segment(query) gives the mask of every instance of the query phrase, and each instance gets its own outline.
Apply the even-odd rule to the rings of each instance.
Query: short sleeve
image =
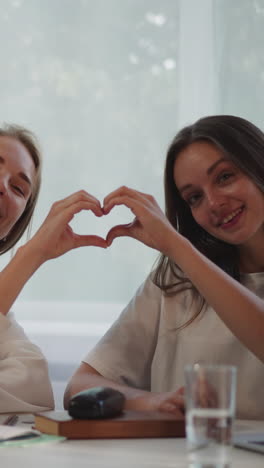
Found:
[[[151,374],[151,369],[152,361],[156,346],[160,316],[161,291],[158,287],[154,285],[150,277],[149,277],[138,290],[131,301],[111,327],[95,346],[93,350],[89,352],[83,361],[95,368],[104,377],[132,387],[150,390]]]
[[[19,326],[10,312],[7,317],[0,313],[0,413],[15,412],[28,412],[45,411],[54,407],[53,395],[48,373],[48,369],[47,362],[39,348],[29,341],[21,326]]]

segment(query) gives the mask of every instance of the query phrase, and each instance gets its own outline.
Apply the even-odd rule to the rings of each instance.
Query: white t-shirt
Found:
[[[219,364],[229,364],[237,366],[237,417],[245,419],[264,419],[264,364],[248,350],[229,330],[211,307],[207,307],[191,324],[180,330],[176,330],[196,313],[197,304],[189,290],[171,297],[165,297],[161,290],[148,278],[138,290],[136,294],[117,320],[83,361],[89,364],[106,378],[137,388],[159,392],[173,391],[184,385],[184,365],[198,363]],[[259,296],[264,299],[264,273],[242,275],[242,283]]]
[[[52,390],[49,379],[47,363],[43,355],[38,347],[30,342],[22,329],[14,319],[11,312],[6,316],[0,313],[0,413],[19,412],[33,413],[54,408],[54,402]]]

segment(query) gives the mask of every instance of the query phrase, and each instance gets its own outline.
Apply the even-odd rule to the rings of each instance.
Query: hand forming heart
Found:
[[[135,216],[131,223],[125,224],[120,224],[111,228],[107,235],[106,240],[108,246],[110,246],[115,238],[124,236],[128,236],[136,239],[142,242],[146,245],[167,254],[168,242],[168,236],[175,235],[176,232],[160,208],[153,196],[123,186],[112,192],[104,199],[102,211],[106,216],[114,207],[122,205],[130,209]]]
[[[74,232],[80,234],[87,234],[87,226],[89,231],[105,240],[106,240],[108,233],[113,227],[122,223],[127,224],[131,223],[133,220],[133,216],[128,208],[124,206],[114,207],[108,214],[103,213],[100,217],[95,215],[91,210],[78,213],[78,215],[74,217],[70,224]]]
[[[54,203],[46,219],[31,241],[42,255],[44,260],[57,257],[72,249],[84,246],[95,246],[103,248],[109,247],[115,238],[125,236],[134,238],[142,242],[146,245],[167,254],[169,236],[174,235],[174,237],[176,232],[152,196],[126,187],[121,187],[105,197],[102,208],[99,201],[90,194],[84,191],[77,192],[62,200]],[[129,208],[134,215],[134,219],[127,224],[118,224],[110,229],[105,239],[96,235],[83,235],[75,233],[71,227],[70,224],[76,214],[85,211],[91,211],[95,216],[100,217],[108,215],[115,206],[123,206]]]

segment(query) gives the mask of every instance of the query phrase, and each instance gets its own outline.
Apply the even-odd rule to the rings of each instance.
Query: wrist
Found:
[[[163,252],[164,254],[176,263],[181,267],[181,263],[184,263],[184,259],[188,250],[193,250],[193,246],[189,240],[175,230],[174,229],[169,233],[171,234],[167,237],[166,246],[166,252]]]
[[[130,410],[145,411],[151,411],[156,410],[158,409],[157,398],[158,393],[151,392],[145,391],[140,391],[140,394],[126,399],[125,408],[126,409]]]
[[[40,267],[45,261],[46,260],[44,255],[39,246],[34,244],[33,240],[29,240],[29,241],[17,249],[17,251],[15,257],[16,258],[20,261],[24,262],[25,265],[31,269],[32,269],[32,273]]]

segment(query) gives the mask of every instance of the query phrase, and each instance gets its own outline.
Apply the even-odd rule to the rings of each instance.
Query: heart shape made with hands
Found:
[[[117,225],[130,223],[134,220],[134,216],[129,208],[122,206],[116,206],[106,215],[98,217],[91,211],[83,211],[77,214],[73,219],[70,224],[72,228],[76,234],[91,235],[97,235],[106,240],[107,235],[111,228]]]

